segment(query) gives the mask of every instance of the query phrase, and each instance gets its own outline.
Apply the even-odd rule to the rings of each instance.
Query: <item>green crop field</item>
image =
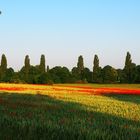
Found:
[[[74,86],[72,87],[76,86],[75,87],[79,86],[86,87],[100,88],[108,87],[111,88],[121,88],[134,89],[140,89],[140,84],[57,84],[55,85],[65,86],[63,85],[68,86]]]
[[[69,91],[65,90],[61,90],[61,88],[70,89],[69,86],[73,86],[72,88],[80,86],[84,88],[85,87],[97,87],[95,88],[104,87],[113,87],[138,89],[140,85],[52,85],[47,86],[35,85],[23,85],[1,84],[0,87],[0,139],[3,140],[24,139],[28,140],[33,139],[38,140],[45,140],[49,139],[60,140],[101,140],[140,140],[140,95],[128,95],[106,94],[99,95],[95,94],[90,94],[79,92],[77,90]],[[56,87],[61,87],[59,90],[55,90]],[[15,90],[19,86],[21,90]],[[27,88],[27,90],[23,90],[23,88]]]

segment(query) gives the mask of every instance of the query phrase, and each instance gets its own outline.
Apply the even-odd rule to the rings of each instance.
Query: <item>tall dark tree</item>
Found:
[[[1,68],[2,72],[5,72],[7,68],[7,60],[5,55],[3,53],[1,60]]]
[[[3,79],[4,79],[7,68],[7,60],[5,55],[3,54],[1,58],[1,62],[0,71],[0,80],[3,81]]]
[[[28,55],[26,55],[25,58],[25,63],[24,61],[25,68],[29,69],[30,67],[30,59]]]
[[[27,83],[29,76],[30,64],[30,60],[28,55],[26,55],[25,58],[24,66],[25,70],[25,79]]]
[[[47,65],[47,72],[49,72],[50,68],[49,69],[49,65]]]
[[[127,53],[125,63],[124,71],[125,75],[125,82],[130,83],[132,82],[133,75],[134,65],[136,65],[132,63],[131,55],[128,51]]]
[[[125,69],[129,71],[129,69],[132,63],[131,55],[128,51],[127,53],[125,63]]]
[[[83,56],[80,55],[78,58],[77,69],[78,69],[78,73],[81,74],[84,68]]]
[[[41,55],[39,68],[41,73],[44,73],[45,71],[45,55]]]
[[[99,67],[99,59],[97,55],[95,55],[94,57],[93,66],[94,64],[93,69],[93,82],[95,82],[99,83],[102,81],[101,78],[102,80],[101,76],[102,78],[101,73],[101,67]]]

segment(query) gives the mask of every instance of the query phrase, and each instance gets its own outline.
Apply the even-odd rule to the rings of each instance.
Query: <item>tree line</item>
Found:
[[[41,84],[65,83],[140,83],[140,65],[136,65],[136,64],[132,62],[131,55],[128,51],[127,53],[124,68],[122,69],[116,69],[109,65],[106,66],[102,68],[100,65],[98,55],[95,55],[93,61],[93,69],[92,71],[88,68],[84,66],[84,60],[82,55],[81,54],[78,58],[77,66],[72,68],[72,70],[70,70],[66,67],[56,66],[50,69],[48,65],[46,68],[45,55],[42,54],[40,60],[40,64],[35,66],[34,66],[30,64],[30,59],[28,55],[25,56],[24,65],[18,72],[15,72],[13,68],[7,68],[7,59],[5,55],[3,54],[1,58],[0,73],[0,82],[17,83]]]

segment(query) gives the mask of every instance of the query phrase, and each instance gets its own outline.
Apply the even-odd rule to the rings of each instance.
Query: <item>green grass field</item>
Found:
[[[61,139],[62,140],[140,140],[140,95],[111,95],[113,94],[105,95],[91,95],[74,91],[75,92],[61,91],[53,91],[51,86],[42,87],[38,85],[32,85],[28,88],[33,90],[16,92],[10,91],[0,91],[0,139],[3,140],[24,139],[28,140],[33,139],[38,140],[49,140],[47,139],[57,140]],[[102,87],[108,87],[131,88],[140,88],[140,85],[93,85],[90,84],[86,85],[70,85],[74,86]],[[2,87],[15,87],[16,85],[8,85],[6,84]],[[44,90],[37,90],[39,87],[43,89]],[[17,85],[21,87],[27,85]],[[60,86],[55,84],[53,87]],[[62,87],[67,85],[61,85]]]

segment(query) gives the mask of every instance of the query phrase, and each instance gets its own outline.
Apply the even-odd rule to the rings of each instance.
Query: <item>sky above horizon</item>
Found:
[[[46,65],[49,65],[51,68],[55,66],[65,66],[70,69],[77,65],[77,60],[79,55],[82,55],[84,59],[84,65],[92,70],[93,64],[93,59],[95,54],[99,55],[100,64],[102,67],[106,65],[110,65],[116,68],[123,68],[126,54],[128,50],[131,54],[133,62],[140,66],[140,55],[139,57],[140,49],[140,0],[19,0],[0,0],[0,10],[2,13],[0,16],[0,55],[5,54],[7,58],[8,63],[8,67],[12,67],[16,70],[18,70],[23,66],[24,62],[25,55],[29,55],[32,66],[39,64],[41,54],[44,54],[46,58]]]

